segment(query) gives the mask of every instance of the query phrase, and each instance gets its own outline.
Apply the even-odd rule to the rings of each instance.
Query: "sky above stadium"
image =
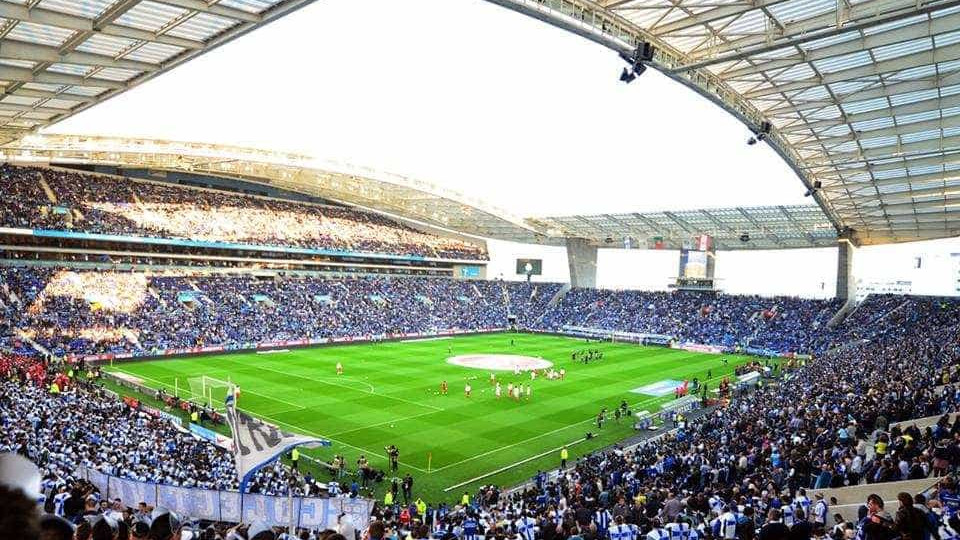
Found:
[[[624,63],[609,49],[481,0],[322,0],[122,95],[54,126],[50,132],[132,136],[221,143],[300,152],[325,160],[340,161],[419,178],[478,197],[519,215],[548,215],[756,205],[810,203],[799,180],[769,146],[747,146],[748,128],[692,91],[651,70],[628,86],[617,80]]]

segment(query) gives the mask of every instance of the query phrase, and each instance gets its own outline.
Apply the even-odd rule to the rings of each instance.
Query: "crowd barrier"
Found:
[[[152,506],[165,508],[187,518],[232,523],[248,523],[262,521],[274,526],[286,527],[292,524],[300,528],[319,529],[334,528],[341,513],[359,531],[367,526],[374,504],[373,500],[358,498],[305,498],[270,496],[224,491],[168,486],[119,478],[88,468],[81,468],[78,472],[79,476],[89,481],[99,489],[102,497],[108,500],[119,499],[126,505],[135,507],[140,501]]]
[[[688,395],[664,404],[661,408],[660,415],[662,420],[665,421],[672,419],[678,413],[682,414],[700,408],[701,404],[700,398],[695,395]]]
[[[154,245],[202,248],[282,253],[317,256],[356,257],[385,260],[400,260],[414,262],[444,262],[465,263],[473,265],[488,263],[485,259],[457,259],[381,253],[373,252],[358,252],[341,250],[269,245],[167,238],[78,232],[47,229],[19,229],[1,228],[0,232],[28,235],[39,237]]]
[[[124,360],[218,353],[235,352],[321,345],[358,343],[406,339],[503,332],[508,328],[487,328],[479,329],[462,330],[458,329],[430,332],[395,333],[366,336],[269,341],[256,343],[246,343],[233,346],[209,346],[169,349],[156,349],[135,353],[113,353],[94,355],[68,355],[64,358],[71,363],[82,359],[86,362],[100,363],[118,360]]]
[[[660,334],[638,333],[601,329],[590,327],[583,327],[571,325],[564,325],[561,329],[562,334],[591,338],[610,339],[614,341],[656,345],[667,345],[673,340],[673,336]]]

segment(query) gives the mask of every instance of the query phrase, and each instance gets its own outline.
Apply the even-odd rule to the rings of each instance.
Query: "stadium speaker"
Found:
[[[655,47],[651,43],[647,42],[642,42],[638,47],[636,53],[636,60],[641,61],[652,61],[654,56],[655,51]]]

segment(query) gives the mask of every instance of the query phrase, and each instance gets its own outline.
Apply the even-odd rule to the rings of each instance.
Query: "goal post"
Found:
[[[223,409],[223,405],[227,394],[234,385],[231,381],[203,375],[204,376],[188,378],[191,393],[194,397],[198,397],[210,407],[219,410]]]

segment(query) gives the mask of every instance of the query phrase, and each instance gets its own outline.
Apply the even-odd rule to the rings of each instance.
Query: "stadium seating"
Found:
[[[557,331],[568,325],[642,333],[675,335],[679,340],[709,345],[742,346],[781,352],[812,352],[823,349],[809,346],[842,304],[836,300],[827,301],[780,297],[770,298],[678,292],[619,291],[594,289],[573,289],[543,318],[542,327]]]
[[[510,310],[523,321],[532,320],[560,288],[559,284],[538,284],[535,288],[525,284],[418,277],[400,278],[372,277],[344,278],[295,277],[267,279],[246,275],[189,274],[149,276],[141,272],[120,272],[18,267],[2,267],[0,278],[22,303],[6,306],[7,319],[16,321],[17,335],[26,335],[57,355],[120,353],[149,354],[153,351],[210,346],[234,348],[265,342],[327,338],[357,337],[437,331],[496,329],[508,327],[506,290],[511,300]]]
[[[561,284],[466,281],[420,277],[265,277],[184,271],[162,274],[21,266],[0,267],[4,321],[9,327],[4,342],[24,349],[17,336],[26,335],[57,354],[152,351],[215,344],[239,348],[260,341],[505,327],[510,313],[523,325],[551,331],[572,325],[640,332],[673,333],[683,340],[783,351],[812,351],[815,357],[774,384],[732,397],[732,404],[692,418],[686,428],[644,445],[600,451],[507,497],[499,486],[484,487],[469,501],[477,516],[493,517],[498,507],[517,516],[526,510],[542,531],[560,525],[559,538],[568,538],[577,526],[589,530],[606,521],[595,512],[635,512],[643,509],[667,521],[678,506],[703,537],[718,537],[711,529],[729,509],[734,515],[749,507],[754,515],[735,518],[737,532],[759,527],[768,508],[789,506],[807,510],[799,489],[836,493],[892,492],[867,485],[920,479],[927,486],[960,470],[960,421],[948,416],[916,427],[909,420],[940,416],[960,409],[959,300],[933,297],[871,296],[836,327],[826,328],[839,303],[786,298],[574,289],[548,309]],[[115,476],[179,486],[233,490],[238,486],[232,461],[221,451],[142,414],[84,381],[71,382],[61,395],[51,395],[45,386],[56,374],[32,355],[0,354],[0,414],[0,450],[24,453],[43,467],[50,495],[79,481],[71,475],[78,463]],[[282,494],[292,478],[298,494],[317,493],[316,481],[276,465],[261,472],[250,489],[260,494]],[[430,504],[437,513],[412,511],[438,533],[460,535],[469,516],[461,506]],[[396,523],[398,508],[379,508],[376,513],[389,523]],[[516,534],[523,526],[516,516],[499,525]],[[836,509],[849,517],[857,509],[843,502]],[[953,480],[941,484],[940,490],[956,490]],[[751,535],[739,532],[733,538],[749,540]],[[644,527],[656,528],[648,515]]]
[[[0,169],[0,189],[5,195],[0,201],[0,226],[207,241],[337,250],[343,251],[473,260],[487,259],[486,253],[479,247],[462,241],[425,233],[380,215],[338,206],[324,206],[153,183],[126,181],[111,177],[49,169],[3,165]],[[46,192],[41,182],[45,183],[51,193]]]

